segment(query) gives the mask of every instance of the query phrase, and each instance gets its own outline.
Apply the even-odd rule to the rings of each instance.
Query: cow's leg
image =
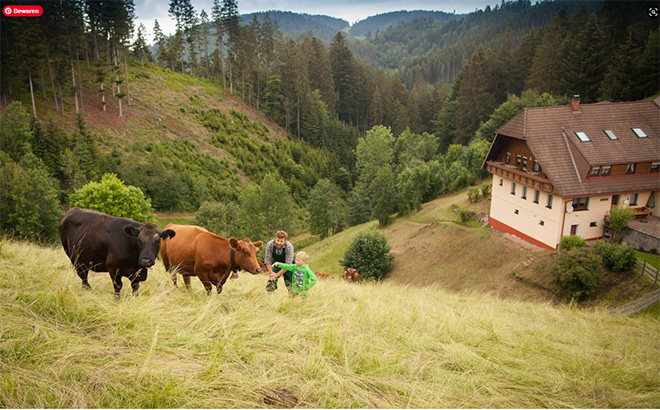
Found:
[[[140,282],[146,281],[148,272],[147,273],[147,268],[142,268],[132,277],[131,284],[133,292],[133,295],[136,296],[140,285]]]
[[[114,288],[114,293],[116,298],[120,298],[120,292],[122,288],[123,285],[122,280],[122,276],[119,271],[120,270],[118,270],[113,273],[111,270],[110,275]]]
[[[177,276],[178,274],[176,270],[172,270],[171,273],[171,279],[175,287],[178,287],[177,282],[178,277]]]
[[[189,275],[184,275],[183,278],[186,288],[189,289],[191,288],[191,280]]]
[[[219,294],[223,291],[223,286],[226,282],[231,272],[228,272],[228,273],[224,275],[215,273],[215,279],[217,279],[217,283],[216,287],[217,289],[217,293]]]
[[[212,288],[212,284],[209,278],[209,275],[205,272],[198,272],[197,275],[204,286],[207,292],[207,295],[210,296],[211,294]]]
[[[83,288],[90,289],[92,288],[88,282],[88,276],[89,268],[84,265],[77,265],[76,267],[76,271],[78,275],[81,279]]]

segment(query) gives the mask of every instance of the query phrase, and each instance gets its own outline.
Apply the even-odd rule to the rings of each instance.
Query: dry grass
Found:
[[[578,407],[584,408],[657,407],[660,403],[659,320],[646,317],[613,317],[603,310],[581,311],[544,303],[499,300],[487,295],[451,294],[434,287],[425,288],[388,283],[349,284],[342,281],[320,281],[306,298],[289,298],[282,289],[271,295],[265,293],[266,276],[242,274],[240,281],[228,283],[223,294],[206,297],[198,280],[193,282],[193,290],[174,289],[160,263],[150,273],[137,298],[126,293],[116,302],[107,274],[91,274],[92,291],[84,291],[62,250],[7,240],[0,250],[0,407],[17,408],[85,407],[234,408],[299,407],[307,408]]]

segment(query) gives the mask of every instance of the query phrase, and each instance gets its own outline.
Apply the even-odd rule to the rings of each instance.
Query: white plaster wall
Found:
[[[515,196],[510,193],[512,181],[495,175],[493,179],[491,210],[491,217],[553,248],[559,244],[563,209],[563,203],[560,197],[555,194],[552,209],[546,207],[548,193],[541,191],[539,203],[533,203],[535,189],[528,187],[527,199],[521,199],[522,184],[517,183]],[[503,186],[499,185],[499,179],[503,179]],[[514,211],[519,210],[517,215]],[[540,225],[541,220],[544,224]]]

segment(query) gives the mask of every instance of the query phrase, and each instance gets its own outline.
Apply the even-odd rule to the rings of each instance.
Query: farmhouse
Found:
[[[605,218],[616,206],[633,207],[637,217],[658,214],[655,204],[660,198],[660,100],[616,103],[580,104],[579,96],[574,96],[570,105],[561,106],[526,108],[498,130],[482,167],[493,174],[492,198],[490,214],[490,225],[499,230],[508,232],[547,249],[556,249],[562,236],[575,234],[589,240],[603,238]]]

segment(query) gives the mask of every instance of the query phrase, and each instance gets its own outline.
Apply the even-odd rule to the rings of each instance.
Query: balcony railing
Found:
[[[553,185],[547,177],[543,174],[520,170],[514,166],[500,162],[494,161],[487,161],[487,170],[491,173],[538,190],[550,193],[556,193]]]

